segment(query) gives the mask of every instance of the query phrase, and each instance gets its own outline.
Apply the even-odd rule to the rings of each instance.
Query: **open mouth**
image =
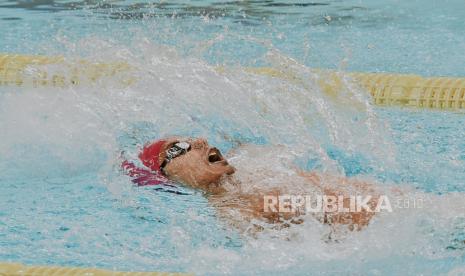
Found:
[[[220,152],[217,148],[211,148],[209,151],[208,156],[208,160],[211,164],[212,163],[226,162],[226,161],[223,157]]]

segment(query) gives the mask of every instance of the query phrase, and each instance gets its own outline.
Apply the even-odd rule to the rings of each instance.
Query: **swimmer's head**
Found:
[[[223,176],[234,174],[235,169],[230,165],[217,148],[211,147],[205,139],[183,138],[176,137],[158,141],[146,147],[139,157],[145,165],[155,171],[161,172],[171,180],[178,181],[190,186],[207,190],[212,187],[216,187]]]

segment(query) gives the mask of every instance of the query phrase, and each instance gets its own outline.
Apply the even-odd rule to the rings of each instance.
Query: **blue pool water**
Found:
[[[333,101],[322,94],[309,67],[338,69],[347,71],[412,73],[425,75],[464,76],[465,50],[464,5],[463,1],[251,1],[172,1],[168,2],[100,1],[46,1],[0,1],[0,53],[63,55],[71,60],[82,58],[95,61],[125,61],[137,68],[137,83],[130,87],[113,85],[119,79],[109,79],[95,85],[60,89],[42,88],[0,87],[0,261],[73,266],[92,266],[117,270],[166,271],[192,272],[197,274],[344,275],[444,274],[459,275],[465,271],[465,217],[463,198],[465,191],[465,117],[463,113],[372,107],[364,91],[347,84],[344,94],[358,97]],[[310,225],[294,228],[296,239],[288,241],[265,235],[254,238],[243,236],[217,218],[215,211],[200,192],[180,187],[183,196],[156,190],[152,187],[136,188],[118,170],[120,151],[134,157],[144,142],[169,134],[204,136],[227,153],[235,145],[231,140],[270,146],[281,144],[293,150],[292,162],[303,168],[368,178],[382,186],[409,187],[422,196],[437,201],[434,207],[405,211],[377,220],[364,231],[353,233],[340,244],[327,244],[321,236],[322,226]],[[242,66],[268,66],[289,71],[308,80],[302,84],[245,73]],[[226,69],[222,74],[216,70],[218,65]]]

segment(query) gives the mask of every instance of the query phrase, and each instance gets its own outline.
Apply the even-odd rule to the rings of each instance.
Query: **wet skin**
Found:
[[[191,146],[190,150],[186,153],[171,160],[164,168],[164,173],[172,180],[180,182],[192,187],[202,189],[208,191],[214,191],[218,192],[220,181],[225,175],[230,175],[235,172],[235,168],[229,164],[221,154],[219,150],[209,145],[206,139],[190,139],[170,138],[165,144],[164,149],[160,155],[163,161],[166,150],[179,141],[187,141]]]
[[[191,146],[190,150],[184,154],[173,159],[164,167],[164,172],[168,178],[194,188],[203,190],[208,193],[210,201],[220,209],[236,209],[238,213],[242,215],[242,220],[247,222],[256,219],[264,220],[269,223],[274,223],[282,225],[288,225],[288,223],[303,223],[299,213],[274,213],[264,212],[264,205],[263,196],[268,195],[278,196],[280,195],[289,194],[289,190],[276,188],[271,189],[266,187],[253,193],[241,193],[240,189],[235,190],[225,189],[223,185],[226,178],[231,179],[235,170],[222,155],[219,150],[209,145],[206,139],[198,138],[185,138],[175,137],[167,140],[160,156],[160,162],[166,158],[166,150],[179,141],[187,141]],[[371,184],[340,177],[319,174],[312,172],[299,171],[298,175],[304,178],[308,184],[319,189],[326,195],[336,196],[344,194],[344,188],[349,186],[351,191],[356,191],[377,196]],[[368,225],[374,213],[362,212],[344,213],[325,213],[319,220],[323,223],[331,225],[343,224],[348,225],[350,230],[359,230],[364,226]],[[329,187],[323,184],[329,181],[338,185]],[[344,205],[348,207],[349,203],[344,201]]]

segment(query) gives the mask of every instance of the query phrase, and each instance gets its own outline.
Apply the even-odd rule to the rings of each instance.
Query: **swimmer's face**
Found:
[[[164,170],[165,174],[172,180],[179,181],[195,188],[207,189],[211,187],[219,184],[221,178],[226,175],[230,175],[235,172],[235,168],[228,164],[227,160],[222,155],[219,150],[214,147],[211,147],[205,139],[183,139],[173,138],[166,142],[164,148],[161,158],[165,158],[166,154],[166,150],[170,148],[179,141],[187,141],[190,145],[190,149],[185,153],[172,159],[172,160],[165,165]]]

